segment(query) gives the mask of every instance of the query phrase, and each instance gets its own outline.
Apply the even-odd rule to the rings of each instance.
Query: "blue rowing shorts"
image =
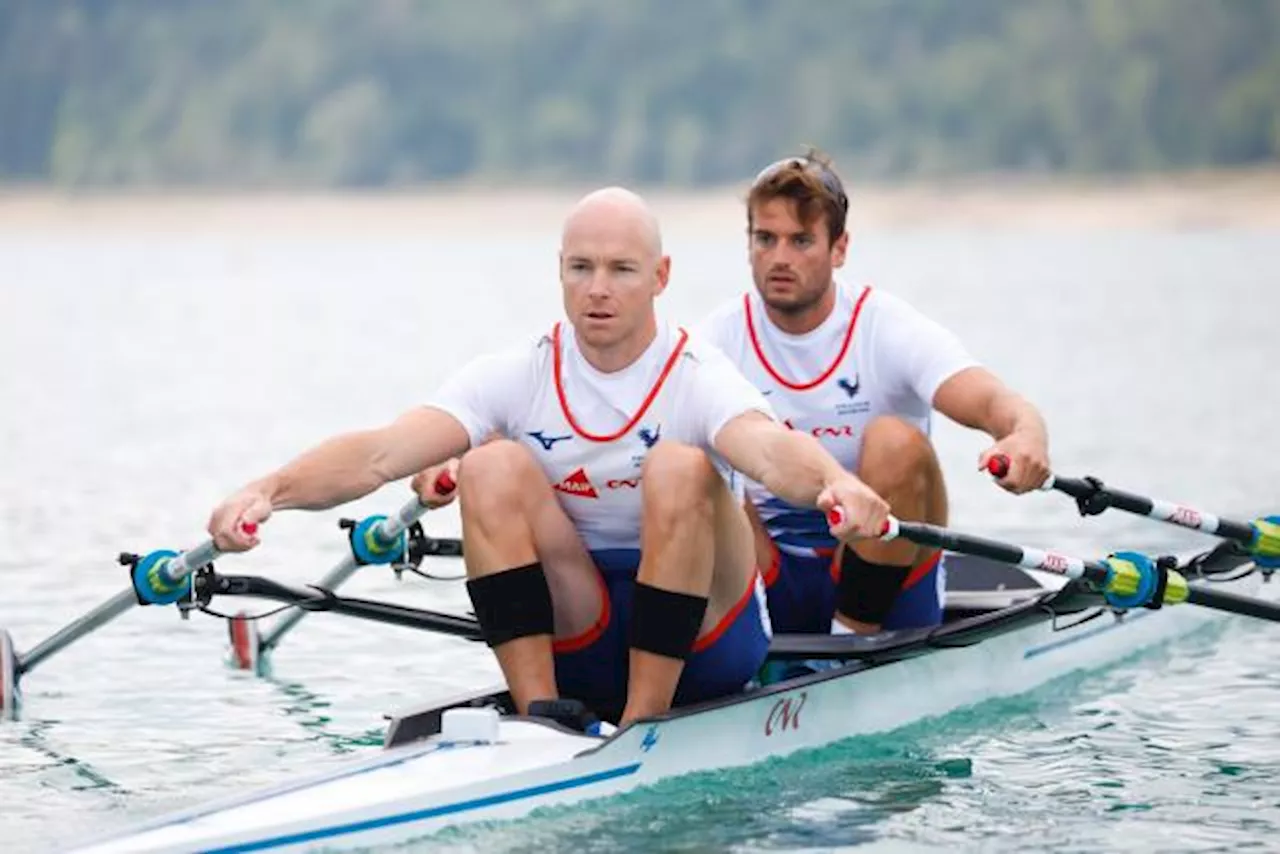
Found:
[[[557,640],[554,645],[556,679],[561,696],[580,700],[599,710],[621,710],[627,695],[630,650],[629,643],[632,595],[641,552],[634,549],[608,549],[590,553],[600,573],[604,606],[595,626],[577,637]],[[770,641],[764,604],[758,586],[754,581],[720,623],[698,637],[684,667],[675,695],[675,706],[727,696],[742,690],[756,675],[764,661]]]
[[[772,565],[763,572],[770,618],[774,633],[830,633],[835,611],[840,565],[836,562],[834,549],[822,549],[814,556],[799,555],[780,551],[775,544]],[[945,569],[940,552],[934,552],[930,558],[913,568],[882,626],[886,630],[922,628],[941,625],[943,612]]]

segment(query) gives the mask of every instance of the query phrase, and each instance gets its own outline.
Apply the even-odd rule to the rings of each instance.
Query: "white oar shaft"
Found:
[[[101,627],[137,604],[136,594],[131,588],[116,595],[58,631],[18,658],[18,670],[20,674],[29,671],[50,656],[58,652],[80,638]]]
[[[400,536],[427,511],[427,507],[414,498],[401,507],[395,515],[379,521],[374,530],[374,536],[385,543]],[[268,651],[278,645],[285,634],[292,630],[308,613],[305,609],[295,609],[282,616],[260,642],[260,651]],[[356,573],[360,566],[354,556],[348,556],[318,581],[317,586],[333,591]]]
[[[138,593],[131,588],[120,592],[85,615],[64,627],[20,657],[18,667],[19,673],[25,673],[70,644],[107,623],[138,604]],[[194,572],[216,559],[221,553],[210,539],[196,547],[170,558],[157,566],[156,571],[166,584],[171,586],[179,584]]]
[[[1185,528],[1234,540],[1269,558],[1277,549],[1274,538],[1262,537],[1258,524],[1267,520],[1256,520],[1252,523],[1228,519],[1177,503],[1148,497],[1106,487],[1096,478],[1069,478],[1050,474],[1039,488],[1044,491],[1059,491],[1076,499],[1083,515],[1095,515],[1111,507]],[[1007,457],[997,455],[989,460],[987,469],[995,477],[1004,477],[1010,468]]]
[[[169,560],[164,566],[159,569],[160,574],[171,584],[179,582],[219,557],[222,553],[214,544],[211,539],[192,549],[188,550]]]
[[[1151,499],[1152,509],[1146,514],[1155,519],[1212,534],[1220,533],[1221,528],[1221,521],[1218,516],[1193,509],[1175,503],[1157,499]]]
[[[278,621],[262,638],[259,644],[260,654],[277,646],[284,636],[304,618],[308,612],[303,609],[292,609],[283,614]],[[348,557],[332,569],[317,582],[316,586],[332,591],[336,589],[344,583],[359,569],[359,565],[353,557]]]
[[[919,541],[923,538],[937,541],[929,544],[945,547],[967,546],[971,549],[976,545],[979,549],[977,553],[1026,569],[1048,572],[1076,579],[1085,577],[1087,565],[1083,559],[1029,547],[1013,547],[991,541],[982,541],[977,538],[958,535],[935,526],[901,522],[895,517],[889,516],[879,539],[888,542],[900,536]],[[842,515],[837,508],[833,513],[833,521],[840,519]]]

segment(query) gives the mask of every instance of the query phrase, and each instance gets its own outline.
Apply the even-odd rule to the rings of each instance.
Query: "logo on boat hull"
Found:
[[[644,735],[640,744],[640,750],[647,753],[657,745],[659,740],[658,727],[656,724],[648,727]]]
[[[807,700],[807,692],[801,692],[798,696],[792,695],[781,698],[771,707],[764,724],[764,734],[768,737],[780,732],[799,729],[801,721],[800,714]]]

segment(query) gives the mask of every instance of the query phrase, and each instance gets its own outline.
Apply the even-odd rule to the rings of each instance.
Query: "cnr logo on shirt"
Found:
[[[821,425],[810,428],[797,427],[790,418],[783,421],[789,429],[804,431],[817,438],[853,438],[857,435],[853,426],[848,424],[830,425]]]

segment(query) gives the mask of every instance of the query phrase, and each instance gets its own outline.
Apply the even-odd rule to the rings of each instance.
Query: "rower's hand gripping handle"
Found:
[[[877,538],[883,541],[890,541],[898,536],[900,528],[898,520],[894,516],[889,516],[882,526]],[[833,529],[840,527],[845,521],[844,510],[837,505],[827,512],[826,516],[829,526]]]
[[[988,459],[986,466],[988,473],[998,480],[1002,479],[1008,475],[1011,465],[1009,457],[1003,454],[997,454]],[[1055,482],[1054,475],[1050,474],[1038,489],[1045,491],[1054,490]]]
[[[416,494],[414,499],[404,506],[396,515],[389,518],[382,515],[369,516],[357,522],[352,520],[342,520],[341,525],[349,530],[349,538],[353,556],[359,565],[394,564],[404,561],[408,553],[409,529],[429,506]],[[454,491],[457,485],[453,477],[445,470],[436,475],[433,488],[437,494],[446,495]]]

